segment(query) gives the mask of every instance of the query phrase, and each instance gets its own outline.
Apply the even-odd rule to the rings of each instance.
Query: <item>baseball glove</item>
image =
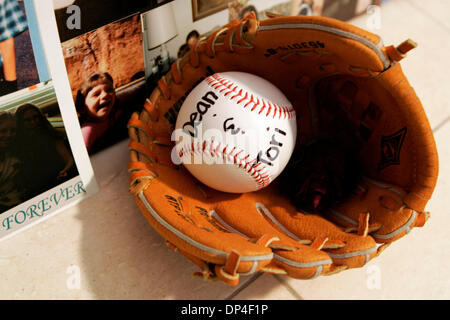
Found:
[[[438,158],[432,131],[421,103],[403,73],[399,62],[416,44],[409,39],[398,46],[384,46],[378,36],[344,22],[324,17],[272,17],[260,22],[252,14],[241,21],[235,21],[202,38],[187,54],[173,63],[169,72],[159,80],[158,85],[147,100],[142,111],[134,114],[129,121],[130,191],[148,222],[166,240],[169,247],[180,253],[200,267],[195,275],[207,279],[218,279],[236,286],[240,275],[262,272],[281,274],[300,279],[308,279],[321,275],[328,275],[350,268],[360,267],[379,254],[387,245],[403,236],[413,228],[423,226],[429,216],[424,210],[436,184],[438,172]],[[285,173],[267,187],[251,193],[229,194],[213,190],[200,183],[182,166],[173,164],[174,142],[171,138],[178,111],[189,92],[201,81],[211,74],[226,71],[239,71],[251,73],[269,80],[287,96],[296,110],[298,132],[296,148]],[[276,112],[267,110],[269,116]]]

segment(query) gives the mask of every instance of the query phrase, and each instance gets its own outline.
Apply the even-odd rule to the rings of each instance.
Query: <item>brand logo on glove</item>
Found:
[[[177,197],[169,195],[164,195],[169,205],[174,208],[174,213],[186,221],[206,231],[210,232],[214,232],[214,230],[226,233],[230,233],[230,231],[224,228],[215,220],[208,215],[208,210],[199,206],[195,206],[193,212],[200,214],[198,215],[196,214],[192,215],[192,212],[185,213],[185,210],[183,204],[183,198],[180,196]],[[214,227],[212,228],[206,227],[206,225]],[[192,217],[198,217],[196,219]],[[197,219],[201,217],[201,220]]]
[[[311,51],[311,49],[315,50],[313,49],[325,48],[325,44],[323,42],[317,41],[306,41],[308,42],[294,43],[289,44],[285,45],[282,45],[275,48],[271,48],[267,49],[265,54],[264,55],[265,57],[269,57],[276,54],[280,52],[283,52],[295,50],[300,50],[304,51],[305,49]]]

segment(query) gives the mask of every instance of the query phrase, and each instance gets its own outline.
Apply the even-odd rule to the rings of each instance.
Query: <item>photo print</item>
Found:
[[[128,137],[127,123],[133,112],[141,110],[150,90],[149,86],[156,85],[147,80],[144,43],[142,15],[153,10],[158,10],[170,1],[147,0],[133,2],[118,0],[98,1],[78,0],[70,1],[64,6],[55,7],[55,15],[60,36],[62,51],[79,122],[86,147],[90,155],[94,154]],[[77,18],[79,12],[79,29],[75,28],[71,30],[68,26],[70,21]],[[169,66],[169,58],[157,60],[163,69]]]
[[[91,163],[81,163],[74,156],[72,146],[82,144],[82,139],[78,140],[68,134],[67,124],[76,120],[63,115],[63,106],[58,99],[51,73],[48,68],[46,52],[42,32],[34,0],[18,1],[0,0],[0,13],[11,20],[0,27],[1,33],[9,44],[5,46],[0,45],[3,64],[2,81],[9,81],[14,73],[6,63],[15,64],[15,71],[17,86],[0,97],[0,241],[50,217],[69,205],[76,203],[92,193],[95,188],[87,188],[80,176],[80,167],[89,168]],[[15,54],[10,62],[7,58],[11,52]],[[51,30],[45,29],[46,36],[51,35]],[[55,26],[54,33],[58,33]]]

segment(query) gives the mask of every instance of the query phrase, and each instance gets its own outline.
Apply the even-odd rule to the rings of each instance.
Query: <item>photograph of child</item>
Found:
[[[141,110],[152,86],[156,85],[156,77],[149,81],[145,76],[145,54],[141,18],[141,14],[170,1],[155,1],[142,1],[133,7],[136,11],[131,16],[129,11],[123,11],[129,14],[121,19],[116,10],[110,12],[111,16],[103,12],[104,21],[111,21],[112,17],[119,19],[69,39],[70,32],[65,33],[66,38],[61,44],[73,97],[84,141],[90,156],[128,137],[127,123],[133,112]],[[165,61],[162,57],[154,56],[154,65],[159,70],[154,70],[154,74],[162,75],[164,71],[168,71],[170,61],[174,61],[176,56],[169,57],[169,61]],[[64,29],[68,14],[64,15],[61,8],[54,11],[59,29]],[[96,19],[90,10],[82,19]],[[74,5],[88,6],[86,1],[75,1]],[[124,2],[120,0],[110,1],[109,6],[116,2],[120,6]],[[95,3],[89,2],[91,9]],[[95,25],[93,22],[86,25]],[[156,47],[155,52],[160,49]]]
[[[119,109],[116,105],[116,95],[114,87],[114,82],[110,74],[106,72],[96,72],[87,78],[77,93],[75,105],[78,113],[82,133],[88,152],[92,152],[97,149],[100,144],[110,136],[118,133],[112,129],[123,112],[123,109]]]

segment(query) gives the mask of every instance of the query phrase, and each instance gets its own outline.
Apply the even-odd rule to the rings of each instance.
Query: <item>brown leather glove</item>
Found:
[[[419,99],[409,84],[398,62],[416,45],[409,40],[396,47],[385,47],[378,36],[341,21],[322,17],[275,17],[259,22],[251,15],[241,21],[235,21],[201,39],[191,51],[174,63],[147,100],[142,112],[133,114],[129,122],[130,149],[130,190],[139,208],[153,228],[167,240],[168,246],[185,256],[199,266],[201,271],[195,274],[206,279],[219,279],[233,285],[238,283],[240,274],[249,274],[260,271],[287,275],[295,278],[306,279],[364,265],[385,247],[379,245],[396,240],[417,226],[422,226],[429,216],[424,210],[436,184],[438,172],[438,157],[432,131]],[[192,88],[210,74],[227,71],[239,71],[251,73],[267,79],[283,91],[296,109],[298,134],[296,150],[298,154],[314,141],[336,136],[347,144],[358,164],[360,177],[348,192],[339,192],[339,179],[325,177],[325,188],[302,181],[279,179],[260,191],[242,194],[229,194],[216,191],[201,184],[182,166],[175,165],[170,158],[175,146],[171,136],[179,109]],[[302,185],[314,187],[313,208],[321,208],[320,213],[312,213],[295,206],[295,196],[305,194]],[[338,195],[322,209],[318,202],[334,192]],[[292,186],[292,194],[285,193],[286,186]]]

